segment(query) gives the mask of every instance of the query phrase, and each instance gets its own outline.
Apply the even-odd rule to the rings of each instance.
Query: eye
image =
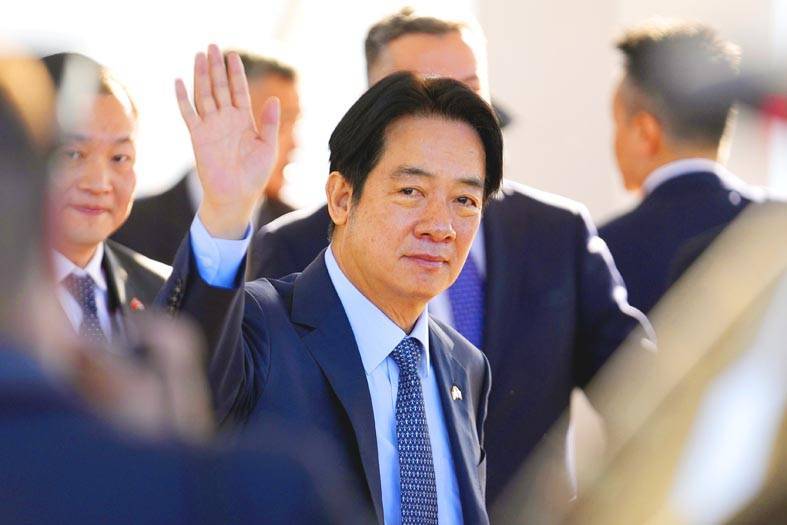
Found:
[[[124,154],[117,154],[112,157],[112,161],[116,163],[126,163],[131,161],[131,156]]]
[[[399,191],[404,195],[409,196],[415,195],[417,191],[415,188],[407,187],[408,188],[403,188]]]
[[[472,198],[468,196],[461,196],[457,198],[457,202],[459,202],[462,206],[473,207],[478,207],[478,204],[475,199]]]
[[[61,153],[64,158],[68,160],[78,160],[84,158],[84,154],[80,151],[75,149],[64,149]]]

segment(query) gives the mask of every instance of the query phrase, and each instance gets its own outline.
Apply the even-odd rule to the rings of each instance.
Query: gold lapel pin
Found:
[[[453,385],[451,389],[451,396],[454,401],[463,399],[461,390],[460,390],[458,386],[454,385]]]

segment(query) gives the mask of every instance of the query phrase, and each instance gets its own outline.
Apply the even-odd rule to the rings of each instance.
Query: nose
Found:
[[[96,194],[106,193],[112,190],[110,169],[106,162],[102,162],[99,158],[88,159],[83,166],[79,179],[78,186],[81,190]]]
[[[453,226],[453,216],[451,211],[450,204],[441,199],[436,198],[432,198],[423,209],[423,212],[416,226],[415,233],[417,237],[428,239],[434,242],[449,242],[456,238],[456,232]]]

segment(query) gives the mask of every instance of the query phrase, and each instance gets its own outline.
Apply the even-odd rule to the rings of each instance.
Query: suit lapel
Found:
[[[441,327],[430,319],[430,355],[438,384],[439,393],[447,430],[450,438],[455,471],[460,488],[460,493],[464,518],[466,522],[476,522],[480,489],[476,467],[475,452],[477,440],[473,435],[476,430],[475,417],[470,415],[474,403],[469,399],[453,399],[454,386],[467,397],[471,391],[467,371],[452,355],[453,342]]]
[[[384,521],[377,445],[372,404],[364,369],[351,327],[338,296],[330,280],[324,261],[324,249],[315,260],[295,281],[293,293],[292,320],[296,323],[312,327],[311,331],[302,337],[302,341],[322,369],[349,418],[358,444],[360,457],[379,523]]]

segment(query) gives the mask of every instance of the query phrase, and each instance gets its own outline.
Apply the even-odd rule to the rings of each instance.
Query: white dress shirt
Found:
[[[78,302],[65,287],[62,281],[70,274],[81,276],[89,275],[94,281],[95,299],[99,323],[108,340],[112,339],[112,324],[109,312],[108,291],[108,285],[101,265],[104,255],[104,247],[102,242],[84,269],[78,266],[57,251],[53,251],[53,257],[55,277],[57,284],[57,297],[69,321],[78,334],[82,321],[83,315],[81,306]]]
[[[356,288],[341,271],[329,247],[324,256],[330,278],[342,303],[354,334],[364,368],[371,399],[375,426],[385,525],[397,525],[401,522],[399,465],[396,432],[395,406],[398,389],[398,368],[390,354],[406,334]],[[409,335],[421,342],[425,351],[419,369],[436,479],[439,524],[459,524],[463,523],[460,494],[454,468],[451,446],[440,399],[439,388],[429,355],[428,309],[424,309]],[[203,279],[212,286],[231,287],[235,281],[240,264],[251,239],[251,227],[242,240],[224,240],[212,238],[196,215],[191,228],[191,241],[198,271]]]

